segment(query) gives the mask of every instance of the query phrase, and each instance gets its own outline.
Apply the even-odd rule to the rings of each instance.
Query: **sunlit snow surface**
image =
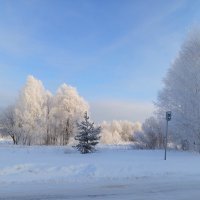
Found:
[[[167,155],[167,161],[163,161],[164,152],[161,150],[149,151],[151,150],[135,150],[128,146],[101,146],[97,148],[97,152],[83,155],[72,148],[66,147],[44,146],[33,146],[29,147],[19,146],[15,146],[1,141],[0,148],[0,199],[96,199],[160,199],[187,199],[191,197],[195,199],[200,196],[200,155],[196,153],[170,151]]]

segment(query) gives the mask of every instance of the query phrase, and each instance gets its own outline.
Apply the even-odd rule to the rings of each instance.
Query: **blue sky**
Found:
[[[91,104],[91,113],[95,121],[118,119],[138,120],[143,121],[153,110],[152,102],[156,100],[157,93],[162,87],[162,80],[167,70],[175,58],[180,47],[190,29],[195,26],[199,26],[200,18],[200,1],[196,0],[142,0],[53,0],[30,0],[18,1],[0,0],[0,108],[13,102],[22,86],[25,82],[28,75],[32,75],[43,81],[45,87],[54,93],[59,85],[64,82],[77,88],[78,92]]]

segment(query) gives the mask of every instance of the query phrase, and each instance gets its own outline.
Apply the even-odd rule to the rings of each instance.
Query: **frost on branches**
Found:
[[[13,143],[16,144],[31,145],[35,144],[44,145],[42,144],[51,145],[65,145],[69,143],[69,139],[74,137],[76,130],[76,125],[77,121],[82,120],[81,116],[89,109],[86,101],[80,96],[75,88],[64,84],[59,87],[55,95],[53,95],[48,91],[44,87],[41,81],[36,79],[32,76],[29,76],[25,85],[20,92],[18,99],[15,103],[0,114],[0,125],[5,133],[13,139]]]
[[[97,128],[94,127],[94,123],[92,123],[89,121],[89,117],[86,112],[84,116],[84,121],[81,121],[83,122],[77,124],[78,128],[78,134],[75,138],[75,140],[78,140],[79,142],[75,147],[83,154],[93,152],[95,151],[95,144],[96,146],[99,142],[100,137],[99,135],[101,131],[101,127],[97,127]]]
[[[112,122],[108,122],[104,121],[101,125],[102,130],[101,133],[101,140],[100,142],[104,144],[123,144],[129,142],[134,142],[134,136],[136,132],[141,131],[141,125],[139,122],[135,122],[135,123],[129,121],[123,120],[113,120]]]
[[[180,144],[182,140],[187,140],[190,144],[191,149],[194,145],[194,142],[198,144],[200,143],[200,84],[200,30],[193,30],[187,39],[182,46],[180,51],[178,55],[173,64],[169,70],[164,80],[164,88],[160,92],[158,96],[157,106],[158,110],[158,115],[161,119],[165,117],[165,112],[169,110],[173,112],[173,119],[170,123],[169,130],[172,134],[168,135],[173,138],[173,142]]]

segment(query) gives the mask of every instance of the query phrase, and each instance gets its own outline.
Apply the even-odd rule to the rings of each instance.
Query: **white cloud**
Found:
[[[92,119],[96,122],[101,122],[104,120],[108,121],[117,120],[129,120],[133,122],[138,121],[142,122],[153,113],[154,109],[154,107],[153,103],[147,102],[139,102],[135,101],[133,102],[127,101],[107,100],[109,101],[104,100],[102,101],[96,101],[90,102],[90,108]]]

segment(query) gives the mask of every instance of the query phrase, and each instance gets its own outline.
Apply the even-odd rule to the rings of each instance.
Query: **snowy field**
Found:
[[[36,146],[27,147],[21,146],[14,146],[8,143],[0,142],[0,199],[123,199],[180,199],[199,199],[200,193],[200,155],[196,153],[169,151],[167,161],[163,161],[164,152],[160,150],[153,151],[147,150],[134,150],[129,146],[99,147],[96,153],[82,155],[73,149],[68,147]]]

